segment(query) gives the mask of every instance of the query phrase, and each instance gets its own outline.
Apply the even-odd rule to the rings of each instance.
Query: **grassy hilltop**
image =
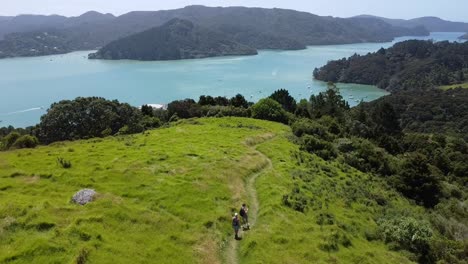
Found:
[[[37,148],[0,152],[0,263],[283,263],[410,263],[405,253],[390,251],[384,243],[371,238],[376,225],[374,215],[384,210],[400,209],[417,218],[423,210],[410,204],[375,177],[357,171],[346,165],[327,161],[301,151],[290,139],[292,135],[289,127],[278,123],[242,118],[205,118],[178,122],[170,127],[154,130],[141,134],[71,142],[62,142]],[[251,206],[251,217],[256,221],[251,231],[244,232],[242,241],[234,241],[230,221],[231,214],[244,200]],[[307,188],[300,189],[314,202],[312,208],[302,213],[283,205],[284,196],[290,194],[295,186],[304,186],[307,181]],[[71,195],[83,188],[94,188],[100,195],[89,205],[81,206],[70,203]],[[71,162],[71,168],[62,168],[57,161],[59,157]],[[377,202],[385,199],[385,208]]]

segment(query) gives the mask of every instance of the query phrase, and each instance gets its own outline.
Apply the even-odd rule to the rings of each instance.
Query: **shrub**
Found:
[[[156,128],[161,126],[161,122],[160,119],[156,118],[157,117],[144,116],[140,124],[142,125],[145,130],[147,129]]]
[[[39,143],[37,138],[34,136],[26,135],[22,135],[24,136],[19,137],[14,143],[12,147],[15,148],[35,148],[38,144]]]
[[[325,160],[330,160],[328,159],[336,158],[338,154],[333,145],[333,144],[327,141],[319,139],[313,136],[309,135],[306,135],[302,137],[302,141],[301,148],[306,151],[312,153],[313,153],[322,158]]]
[[[328,132],[328,129],[324,126],[316,122],[309,119],[299,119],[299,120],[293,123],[292,125],[292,129],[294,134],[299,137],[303,136],[304,134],[317,136],[318,137],[322,139],[330,140],[334,137]]]
[[[123,127],[119,129],[118,134],[121,135],[129,134],[129,127],[125,125],[124,127],[123,125]]]
[[[5,149],[8,149],[12,147],[13,145],[21,136],[18,132],[12,132],[3,138],[3,144]]]
[[[101,132],[101,135],[104,137],[111,136],[112,134],[112,130],[111,128],[107,128]]]
[[[58,159],[57,157],[57,163],[63,168],[67,169],[72,167],[72,165],[71,161],[66,160],[63,158],[59,157]]]
[[[299,212],[305,213],[308,203],[308,201],[307,199],[304,195],[300,194],[292,193],[293,194],[283,196],[283,204]]]
[[[405,218],[383,219],[378,221],[379,229],[379,233],[382,239],[387,243],[396,242],[403,248],[415,253],[425,254],[429,248],[429,243],[433,233],[428,223],[419,221],[410,217]]]
[[[366,172],[373,172],[378,173],[382,175],[392,175],[395,170],[395,166],[393,161],[386,151],[382,149],[377,147],[371,142],[367,140],[363,139],[352,139],[352,146],[348,146],[344,149],[342,145],[337,145],[343,150],[349,150],[353,149],[353,151],[346,152],[346,151],[343,152],[344,162],[349,165],[361,171]]]
[[[89,254],[89,250],[87,248],[83,248],[79,251],[78,255],[75,260],[76,264],[85,264],[87,262]]]
[[[289,195],[284,195],[282,201],[283,199],[283,204],[299,212],[305,213],[303,212],[305,212],[308,205],[308,200],[305,195],[300,192],[300,188],[297,186],[295,186],[292,191]]]
[[[333,225],[335,222],[335,218],[333,214],[329,213],[320,213],[318,217],[317,218],[316,223],[320,225],[320,226],[327,225]]]
[[[288,124],[288,117],[286,112],[280,104],[274,100],[270,98],[262,99],[254,105],[252,107],[252,117],[258,119],[268,120]]]

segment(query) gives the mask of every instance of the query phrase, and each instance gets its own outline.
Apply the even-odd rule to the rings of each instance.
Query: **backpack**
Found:
[[[239,219],[235,217],[233,217],[232,222],[232,226],[234,227],[239,226]]]
[[[240,216],[245,217],[246,215],[246,213],[243,207],[241,207],[239,214]]]

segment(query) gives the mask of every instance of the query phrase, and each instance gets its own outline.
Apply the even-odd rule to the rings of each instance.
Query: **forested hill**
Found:
[[[426,35],[430,33],[423,27],[410,28],[393,26],[379,19],[373,18],[345,18],[324,17],[292,10],[237,7],[224,8],[220,7],[189,6],[181,9],[158,11],[131,12],[118,17],[93,12],[74,18],[69,18],[58,16],[21,16],[0,20],[0,39],[10,33],[17,32],[21,36],[25,32],[34,32],[39,34],[45,31],[58,31],[65,36],[66,41],[72,50],[83,49],[92,49],[106,45],[112,41],[162,25],[172,19],[177,18],[189,20],[198,25],[230,35],[237,42],[259,49],[280,49],[287,50],[304,49],[307,45],[338,44],[366,42],[382,42],[389,41],[398,36],[411,35]],[[16,56],[14,52],[4,56]]]
[[[429,90],[422,93],[418,91],[404,91],[396,93],[362,105],[365,108],[370,111],[383,103],[387,103],[391,105],[399,116],[402,129],[406,132],[411,132],[433,134],[444,134],[463,137],[468,141],[468,89],[457,88],[448,90],[436,89]]]
[[[4,38],[7,34],[16,33],[50,30],[59,30],[73,28],[78,28],[84,26],[87,24],[91,24],[95,25],[104,24],[115,19],[115,17],[111,14],[104,14],[94,11],[90,11],[76,17],[68,17],[56,15],[44,16],[46,15],[20,15],[12,17],[0,17],[0,40]]]
[[[404,42],[398,43],[392,47],[387,49],[380,49],[379,51],[362,56],[356,54],[348,58],[329,62],[324,66],[319,69],[314,69],[314,77],[319,80],[336,82],[353,83],[376,85],[381,88],[389,91],[408,90],[420,90],[442,85],[446,85],[462,83],[466,81],[468,77],[468,43],[451,43],[446,41],[435,43],[428,41],[409,40]]]
[[[190,21],[178,19],[174,19],[161,26],[112,42],[101,49],[97,52],[89,55],[89,59],[107,59],[116,60],[121,59],[144,60],[171,60],[200,58],[220,56],[241,55],[257,55],[257,49],[243,45],[231,40],[229,36],[197,26]]]
[[[0,58],[11,57],[18,57],[35,56],[59,54],[67,53],[73,51],[75,46],[71,43],[69,43],[66,36],[63,32],[52,31],[43,32],[14,33],[7,35],[3,41],[0,41]]]
[[[381,20],[394,26],[412,28],[420,26],[424,27],[432,32],[468,32],[468,23],[447,21],[437,17],[423,17],[406,20],[404,19],[393,19],[368,15],[362,15],[356,17],[363,17],[368,18],[368,17],[381,19]]]

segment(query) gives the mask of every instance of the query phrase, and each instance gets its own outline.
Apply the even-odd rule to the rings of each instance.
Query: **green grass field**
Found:
[[[277,123],[243,118],[209,119],[185,120],[166,128],[150,131],[143,134],[82,141],[57,143],[35,149],[25,149],[0,153],[0,263],[410,263],[403,253],[391,251],[382,242],[366,239],[364,234],[376,228],[373,216],[384,209],[359,192],[363,185],[372,195],[380,195],[388,201],[387,211],[393,206],[418,211],[372,176],[360,173],[341,164],[327,162],[306,153],[304,162],[298,162],[298,147],[289,140],[291,133],[289,127]],[[232,212],[237,211],[243,201],[255,206],[252,191],[247,182],[254,174],[257,178],[253,185],[258,197],[258,216],[252,230],[243,233],[243,241],[234,241],[230,221]],[[290,193],[295,184],[307,184],[308,197],[314,197],[314,207],[304,213],[298,212],[282,204],[282,196]],[[93,188],[100,194],[95,201],[85,206],[73,205],[70,200],[74,193],[84,188]],[[318,225],[320,214],[333,216],[333,223]],[[57,162],[57,157],[71,161],[72,167],[64,170]],[[307,179],[294,176],[302,173],[309,175]]]
[[[451,85],[441,86],[440,88],[444,90],[454,89],[457,88],[462,87],[460,88],[468,89],[468,81],[467,83],[459,84]]]

